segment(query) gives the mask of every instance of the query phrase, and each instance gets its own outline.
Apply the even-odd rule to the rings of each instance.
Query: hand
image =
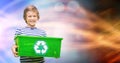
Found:
[[[18,48],[17,45],[14,44],[12,47],[12,51],[15,57],[18,57],[18,52],[15,50]]]

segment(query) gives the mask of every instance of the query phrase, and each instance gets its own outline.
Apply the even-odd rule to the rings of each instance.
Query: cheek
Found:
[[[37,21],[40,19],[37,17],[36,20]]]
[[[26,16],[26,20],[29,20],[31,18],[27,17]]]
[[[37,20],[39,20],[39,16],[37,16]]]

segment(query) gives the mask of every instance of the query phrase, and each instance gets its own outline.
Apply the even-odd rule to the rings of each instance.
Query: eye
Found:
[[[27,17],[31,17],[33,16],[29,16]]]
[[[35,14],[33,17],[37,17]]]

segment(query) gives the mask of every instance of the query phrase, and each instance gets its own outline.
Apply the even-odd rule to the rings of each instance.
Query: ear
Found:
[[[38,19],[39,21],[40,17],[38,14]]]

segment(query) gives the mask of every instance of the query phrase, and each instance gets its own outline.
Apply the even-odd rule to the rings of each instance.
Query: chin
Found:
[[[33,27],[36,26],[32,24],[29,26]]]
[[[29,25],[34,26],[36,24],[31,24]]]

